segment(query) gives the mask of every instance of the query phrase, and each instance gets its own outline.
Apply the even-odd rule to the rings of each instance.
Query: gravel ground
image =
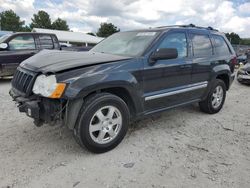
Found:
[[[120,145],[112,151],[102,154],[92,154],[78,146],[75,142],[70,131],[65,127],[55,127],[45,126],[38,128],[34,126],[32,120],[24,114],[20,114],[8,94],[10,86],[10,80],[0,80],[0,177],[0,187],[42,187],[46,188],[65,187],[85,187],[89,188],[96,187],[181,187],[235,187],[246,188],[250,186],[250,94],[250,86],[239,85],[236,80],[228,94],[224,108],[220,113],[213,115],[208,115],[200,112],[197,104],[168,111],[156,117],[148,118],[132,125],[126,137]]]

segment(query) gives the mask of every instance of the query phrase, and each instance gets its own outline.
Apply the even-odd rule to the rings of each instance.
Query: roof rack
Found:
[[[203,27],[197,26],[191,23],[192,24],[186,25],[176,25],[164,26],[156,27],[159,28],[176,27],[189,27],[203,29],[212,30],[217,31],[219,30],[212,28],[214,27],[209,26],[207,27]]]

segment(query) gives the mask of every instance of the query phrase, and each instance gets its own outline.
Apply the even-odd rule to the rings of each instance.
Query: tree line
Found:
[[[49,14],[45,11],[42,10],[38,11],[35,15],[34,13],[31,19],[31,24],[27,25],[25,23],[13,10],[7,10],[0,13],[0,30],[3,30],[17,32],[29,32],[34,28],[52,29],[57,30],[70,31],[70,29],[67,23],[67,21],[60,18],[58,18],[52,22],[52,21]],[[94,36],[103,37],[107,37],[114,33],[121,31],[114,24],[110,23],[102,23],[101,22],[100,27],[96,33],[87,33]]]
[[[227,33],[225,34],[227,38],[231,43],[231,44],[240,45],[238,44],[243,45],[250,45],[250,37],[249,39],[245,39],[241,38],[240,37],[237,33],[231,32],[232,33]]]
[[[11,31],[16,32],[29,32],[34,28],[54,29],[57,30],[69,31],[70,29],[67,23],[67,21],[60,18],[58,18],[52,22],[52,21],[49,14],[45,11],[41,10],[35,14],[34,13],[32,18],[31,19],[31,24],[27,25],[25,23],[13,10],[7,10],[0,13],[0,26],[1,30]],[[100,37],[107,37],[115,33],[120,31],[121,30],[114,25],[115,24],[109,23],[101,23],[99,28],[97,32],[95,33],[91,32],[86,34],[88,34]],[[226,33],[226,36],[231,43],[234,44],[250,45],[250,39],[243,39],[236,33],[232,32],[230,33]]]

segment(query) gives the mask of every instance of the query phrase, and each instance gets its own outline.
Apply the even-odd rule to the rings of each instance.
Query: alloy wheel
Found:
[[[106,144],[110,142],[115,139],[121,129],[122,125],[122,119],[121,112],[114,106],[104,106],[95,112],[91,119],[89,127],[89,132],[91,137],[93,141],[99,144]]]

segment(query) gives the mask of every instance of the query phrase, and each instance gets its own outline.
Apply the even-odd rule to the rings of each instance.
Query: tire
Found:
[[[114,148],[122,141],[125,136],[128,129],[129,122],[130,116],[129,110],[126,104],[122,99],[115,95],[107,93],[99,93],[86,98],[85,102],[81,108],[78,117],[76,124],[74,128],[74,136],[77,142],[81,147],[85,147],[90,151],[94,153],[101,153],[106,152]]]
[[[216,79],[213,84],[208,94],[207,98],[203,101],[199,102],[200,110],[206,113],[213,114],[214,114],[220,111],[224,104],[226,96],[226,86],[224,82],[225,81],[219,80],[221,79]],[[215,94],[218,93],[218,95]],[[217,92],[220,91],[222,92]],[[223,92],[222,94],[220,93]],[[214,104],[216,103],[217,105]],[[218,89],[219,88],[221,89]],[[218,97],[215,97],[216,96]]]

